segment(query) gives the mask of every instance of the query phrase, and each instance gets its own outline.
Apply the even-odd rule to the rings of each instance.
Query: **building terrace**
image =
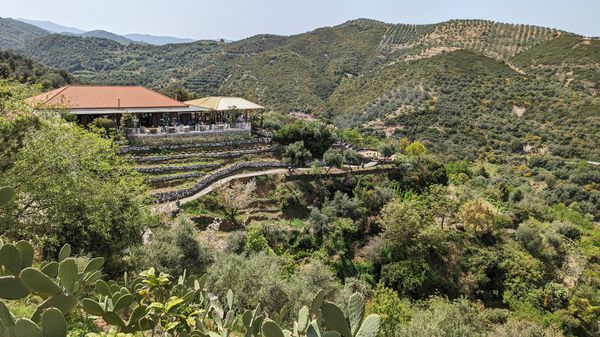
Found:
[[[101,117],[111,119],[118,127],[123,126],[127,131],[128,136],[133,138],[142,137],[158,137],[164,135],[186,135],[228,132],[236,132],[249,133],[251,129],[252,113],[265,108],[259,105],[239,97],[207,97],[185,102],[181,102],[141,86],[94,86],[72,85],[50,91],[28,99],[28,103],[34,106],[36,110],[66,110],[75,115],[79,124],[86,126],[95,119]]]

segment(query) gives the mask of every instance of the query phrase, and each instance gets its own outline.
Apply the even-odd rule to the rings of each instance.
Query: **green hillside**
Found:
[[[11,51],[0,51],[0,78],[5,79],[13,79],[23,83],[35,83],[39,84],[46,89],[59,87],[71,82],[72,78],[67,72],[55,70],[40,64],[37,62],[31,59],[15,53]]]
[[[600,158],[599,146],[600,138],[593,130],[600,125],[600,117],[597,112],[600,107],[599,99],[575,88],[567,87],[560,83],[520,74],[504,63],[471,52],[457,51],[427,59],[391,65],[358,78],[344,81],[332,96],[330,103],[334,110],[338,124],[351,127],[363,127],[374,131],[385,130],[390,134],[427,139],[433,147],[441,151],[448,150],[457,155],[476,156],[479,148],[486,145],[495,150],[521,152],[524,144],[534,146],[532,150],[560,152],[567,148],[577,148],[581,152],[561,154],[568,157]]]
[[[92,37],[108,39],[126,45],[134,42],[134,41],[127,38],[107,31],[101,30],[93,30],[95,31],[90,31],[80,34],[80,36],[85,37]]]
[[[484,20],[453,20],[434,25],[409,25],[401,24],[392,26],[386,34],[380,46],[382,52],[392,54],[395,58],[406,59],[422,58],[445,51],[460,49],[467,49],[497,59],[505,60],[540,43],[550,40],[564,33],[555,29],[543,27],[519,24],[508,24]]]
[[[48,65],[69,70],[80,81],[91,83],[122,84],[141,84],[171,94],[178,89],[184,89],[195,95],[241,95],[281,112],[302,111],[332,117],[340,126],[357,126],[374,133],[382,132],[399,137],[423,137],[436,151],[455,146],[455,156],[479,156],[475,150],[483,144],[491,147],[491,151],[548,151],[569,157],[598,159],[598,136],[588,128],[599,124],[596,112],[600,104],[597,95],[600,64],[599,42],[554,29],[527,25],[507,24],[481,20],[456,20],[430,25],[392,25],[365,18],[292,36],[260,35],[232,43],[201,41],[188,44],[157,46],[135,44],[125,45],[105,39],[50,35],[29,43],[23,51]]]
[[[21,48],[28,42],[34,39],[48,35],[49,33],[42,29],[26,23],[8,18],[0,18],[0,49],[14,49]]]
[[[570,36],[561,36],[561,37],[535,47],[514,57],[511,62],[528,72],[541,77],[545,77],[586,92],[594,96],[598,95],[600,88],[600,40],[596,40]]]
[[[165,91],[181,87],[199,95],[216,94],[243,94],[275,109],[284,111],[293,110],[324,112],[337,109],[329,104],[329,97],[337,88],[342,79],[359,76],[370,71],[375,71],[391,63],[432,57],[443,52],[465,49],[499,60],[507,61],[515,55],[535,46],[568,34],[554,29],[524,25],[506,24],[480,20],[456,20],[430,25],[396,25],[362,18],[333,27],[326,27],[307,33],[291,36],[260,35],[228,44],[208,41],[166,46],[126,45],[100,39],[52,35],[28,44],[25,51],[35,58],[51,66],[69,70],[82,80],[92,83],[141,84]]]

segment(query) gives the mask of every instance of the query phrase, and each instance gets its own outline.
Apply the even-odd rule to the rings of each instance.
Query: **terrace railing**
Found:
[[[251,122],[241,122],[239,123],[227,123],[205,124],[170,126],[151,127],[127,128],[127,134],[131,136],[154,136],[167,135],[190,134],[218,133],[223,132],[251,132]]]

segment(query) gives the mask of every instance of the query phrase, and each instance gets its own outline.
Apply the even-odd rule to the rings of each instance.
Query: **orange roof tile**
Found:
[[[76,86],[67,86],[47,92],[37,96],[30,98],[26,101],[30,104],[45,107],[58,107],[72,109],[106,109],[149,108],[157,108],[188,107],[188,105],[141,86]]]

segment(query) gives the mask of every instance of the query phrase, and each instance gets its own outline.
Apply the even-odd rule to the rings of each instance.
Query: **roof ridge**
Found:
[[[56,93],[44,101],[44,105],[45,104],[49,102],[56,97],[61,94],[66,90],[71,87],[71,85],[67,85],[63,87],[58,89]]]
[[[190,105],[186,103],[170,97],[157,91],[147,88],[143,86],[137,86],[149,91],[150,91],[162,96],[170,100],[184,105],[188,106]]]
[[[144,88],[150,90],[152,90],[140,85],[96,85],[80,84],[77,84],[73,85],[67,85],[70,87],[86,87],[90,88],[99,87],[109,87],[128,88]]]

